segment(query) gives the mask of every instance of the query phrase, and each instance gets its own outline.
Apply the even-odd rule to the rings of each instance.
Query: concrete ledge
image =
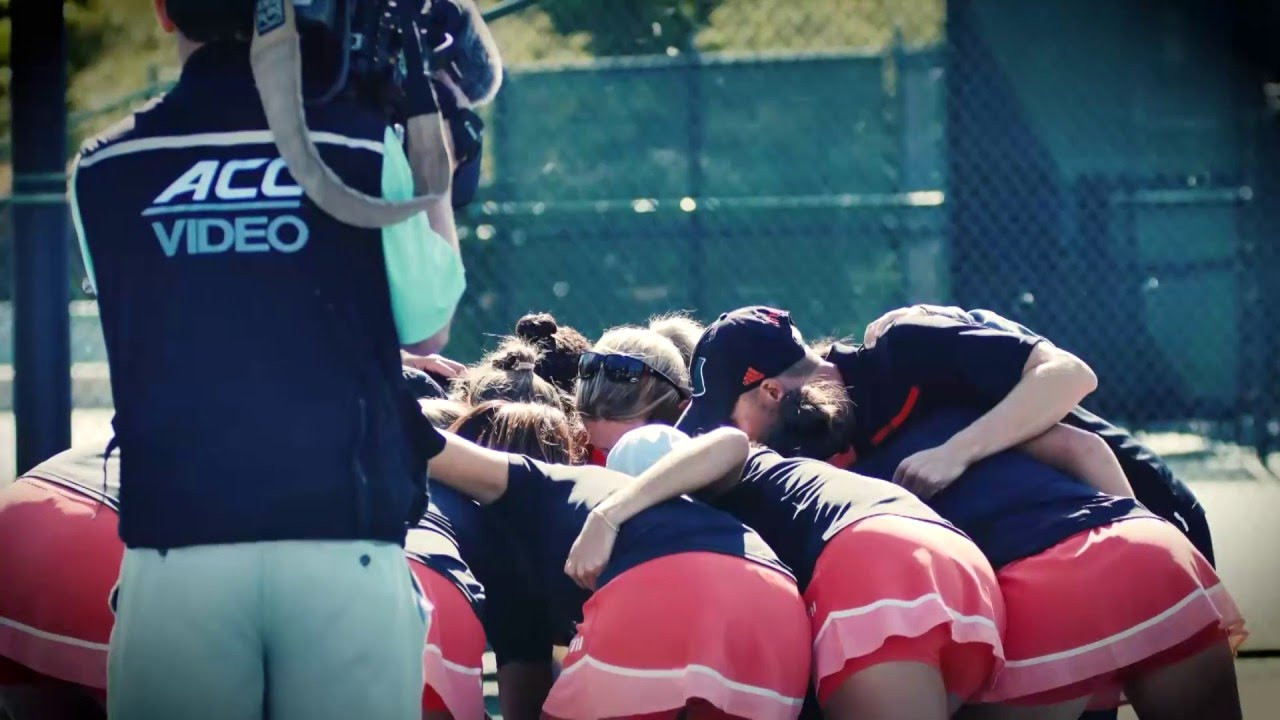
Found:
[[[70,339],[72,363],[99,362],[106,362],[106,353],[98,313],[96,301],[74,301],[69,305],[70,321]],[[13,360],[13,317],[12,304],[8,302],[0,302],[0,365],[11,364]]]
[[[113,407],[108,366],[105,362],[74,363],[71,373],[73,407],[77,408],[108,409]],[[0,367],[0,412],[11,412],[13,408],[13,393],[15,374],[13,365],[3,363]]]

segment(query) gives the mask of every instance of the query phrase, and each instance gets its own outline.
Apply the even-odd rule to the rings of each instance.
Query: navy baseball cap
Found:
[[[723,314],[705,330],[696,347],[690,365],[693,392],[690,403],[676,426],[691,437],[728,424],[738,397],[758,386],[766,379],[780,375],[809,355],[809,351],[788,312],[763,306],[751,306]]]

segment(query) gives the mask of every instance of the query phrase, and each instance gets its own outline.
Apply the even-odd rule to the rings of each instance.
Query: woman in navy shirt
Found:
[[[424,720],[482,720],[485,716],[483,689],[483,655],[487,644],[483,626],[484,588],[478,580],[483,551],[477,504],[446,486],[432,482],[428,507],[423,516],[407,533],[405,549],[410,568],[431,605],[436,622],[429,628],[423,657],[424,683],[422,704]],[[468,409],[462,404],[442,399],[420,400],[424,415],[437,428],[448,427]]]
[[[124,547],[117,532],[119,497],[119,453],[105,457],[101,448],[77,447],[54,456],[0,489],[0,718],[8,711],[14,720],[56,717],[89,720],[105,718],[107,678],[107,645],[114,622],[109,600],[118,577]]]
[[[416,525],[408,531],[405,549],[411,570],[433,608],[433,617],[438,620],[428,632],[423,658],[424,669],[423,708],[425,720],[481,720],[484,716],[482,657],[487,643],[481,620],[485,596],[484,590],[463,558],[464,529],[453,520],[465,516],[468,500],[445,486],[433,485],[428,509]]]
[[[1105,442],[1117,459],[1136,498],[1150,510],[1178,527],[1210,562],[1214,562],[1212,539],[1204,510],[1191,490],[1156,453],[1140,443],[1129,433],[1077,405],[1061,422],[1089,433]],[[897,323],[908,324],[926,316],[940,316],[1025,337],[1033,341],[1049,342],[1027,328],[989,310],[966,311],[957,307],[918,305],[892,311],[868,325],[864,337],[864,347],[872,348],[887,329]]]
[[[888,327],[871,348],[836,345],[826,354],[860,411],[853,436],[860,472],[904,483],[974,538],[997,567],[1008,610],[1007,667],[988,699],[1025,705],[1085,703],[1092,710],[1116,708],[1123,692],[1150,718],[1192,710],[1200,716],[1228,716],[1239,709],[1231,653],[1245,638],[1241,615],[1207,559],[1172,525],[1161,522],[1138,501],[1117,455],[1101,436],[1062,424],[1056,428],[1090,440],[1068,449],[1074,454],[1091,453],[1112,466],[1120,491],[1095,482],[1093,489],[1017,453],[972,454],[974,427],[997,406],[1007,405],[1035,353],[1054,348],[1037,336],[926,314]],[[1047,404],[1062,408],[1067,423],[1082,397],[1063,393]],[[900,395],[905,409],[883,426],[876,417],[877,408],[893,407]],[[1062,602],[1082,590],[1110,598],[1105,602]],[[1043,431],[1045,426],[1032,423],[1021,434]]]
[[[1133,500],[1105,494],[1014,451],[1006,451],[969,466],[961,478],[930,498],[930,506],[974,538],[996,568],[1007,607],[1006,667],[984,701],[1026,706],[1062,708],[1063,717],[1074,717],[1085,708],[1100,710],[1117,707],[1124,693],[1143,717],[1239,717],[1232,652],[1245,638],[1240,611],[1208,562],[1178,530]],[[980,410],[938,409],[914,421],[874,453],[861,459],[853,468],[872,476],[890,478],[905,457],[940,444],[974,420]]]
[[[590,518],[566,564],[566,572],[588,585],[614,556],[615,526],[626,532],[637,512],[693,491],[757,530],[795,572],[809,610],[817,698],[828,718],[900,718],[904,720],[945,720],[966,700],[985,690],[1003,662],[1000,637],[1005,617],[994,571],[975,544],[909,493],[893,484],[839,470],[821,461],[785,458],[763,447],[749,453],[745,434],[722,428],[692,441],[674,428],[653,425],[627,433],[611,451],[608,465],[641,478],[604,501]],[[670,470],[704,455],[708,446],[736,443],[741,471],[720,478]],[[653,465],[673,449],[677,455]]]
[[[648,328],[623,326],[610,329],[580,358],[578,382],[575,389],[574,404],[583,421],[589,437],[592,464],[604,465],[607,454],[617,440],[630,430],[652,423],[672,424],[678,419],[689,398],[689,376],[684,357],[673,340],[652,328],[663,327],[673,332],[688,328],[687,323],[674,319],[655,320]]]
[[[1038,717],[1074,718],[1085,708],[1116,707],[1123,689],[1144,717],[1217,717],[1239,715],[1231,652],[1244,638],[1240,614],[1208,562],[1174,529],[1137,504],[1110,449],[1096,438],[1073,428],[1058,428],[1090,438],[1123,497],[1105,494],[1007,449],[1025,441],[1035,444],[1093,388],[1074,358],[1036,339],[934,316],[889,328],[873,348],[837,345],[815,362],[783,312],[752,309],[726,314],[717,333],[704,335],[694,362],[703,357],[705,397],[689,408],[696,424],[757,419],[756,433],[773,436],[789,419],[777,411],[789,383],[802,391],[818,377],[837,380],[851,406],[852,419],[842,434],[857,459],[856,471],[903,484],[976,540],[997,569],[1008,615],[1005,667],[985,701],[1034,707]],[[762,368],[750,386],[738,387],[739,367]],[[1080,590],[1107,593],[1108,602],[1075,602]],[[809,362],[808,373],[789,373],[790,363]]]
[[[684,717],[793,718],[799,715],[808,679],[808,622],[792,575],[758,535],[728,515],[686,498],[670,500],[634,517],[618,535],[615,556],[592,587],[577,587],[562,571],[571,545],[596,505],[631,479],[600,467],[550,464],[534,458],[577,461],[579,437],[562,412],[549,406],[493,402],[475,408],[454,425],[454,432],[483,446],[526,453],[522,456],[483,450],[449,435],[445,449],[430,465],[431,477],[479,500],[485,537],[497,562],[483,564],[480,577],[486,588],[485,630],[497,656],[503,715],[514,720],[545,714],[554,718]],[[676,471],[712,479],[732,470],[733,453],[713,446],[703,456]],[[549,692],[551,648],[558,643],[570,645],[562,670]]]

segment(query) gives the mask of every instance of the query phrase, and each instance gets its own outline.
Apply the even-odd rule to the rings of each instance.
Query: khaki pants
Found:
[[[400,547],[384,543],[294,541],[202,546],[170,550],[128,549],[124,556],[116,601],[117,619],[111,637],[108,667],[108,703],[111,720],[326,720],[408,720],[420,717],[423,645],[431,607],[416,589]]]

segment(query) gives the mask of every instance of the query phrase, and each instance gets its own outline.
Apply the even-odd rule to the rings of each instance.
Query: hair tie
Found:
[[[514,369],[517,371],[533,371],[536,367],[534,363],[526,361],[519,363],[515,365]]]

